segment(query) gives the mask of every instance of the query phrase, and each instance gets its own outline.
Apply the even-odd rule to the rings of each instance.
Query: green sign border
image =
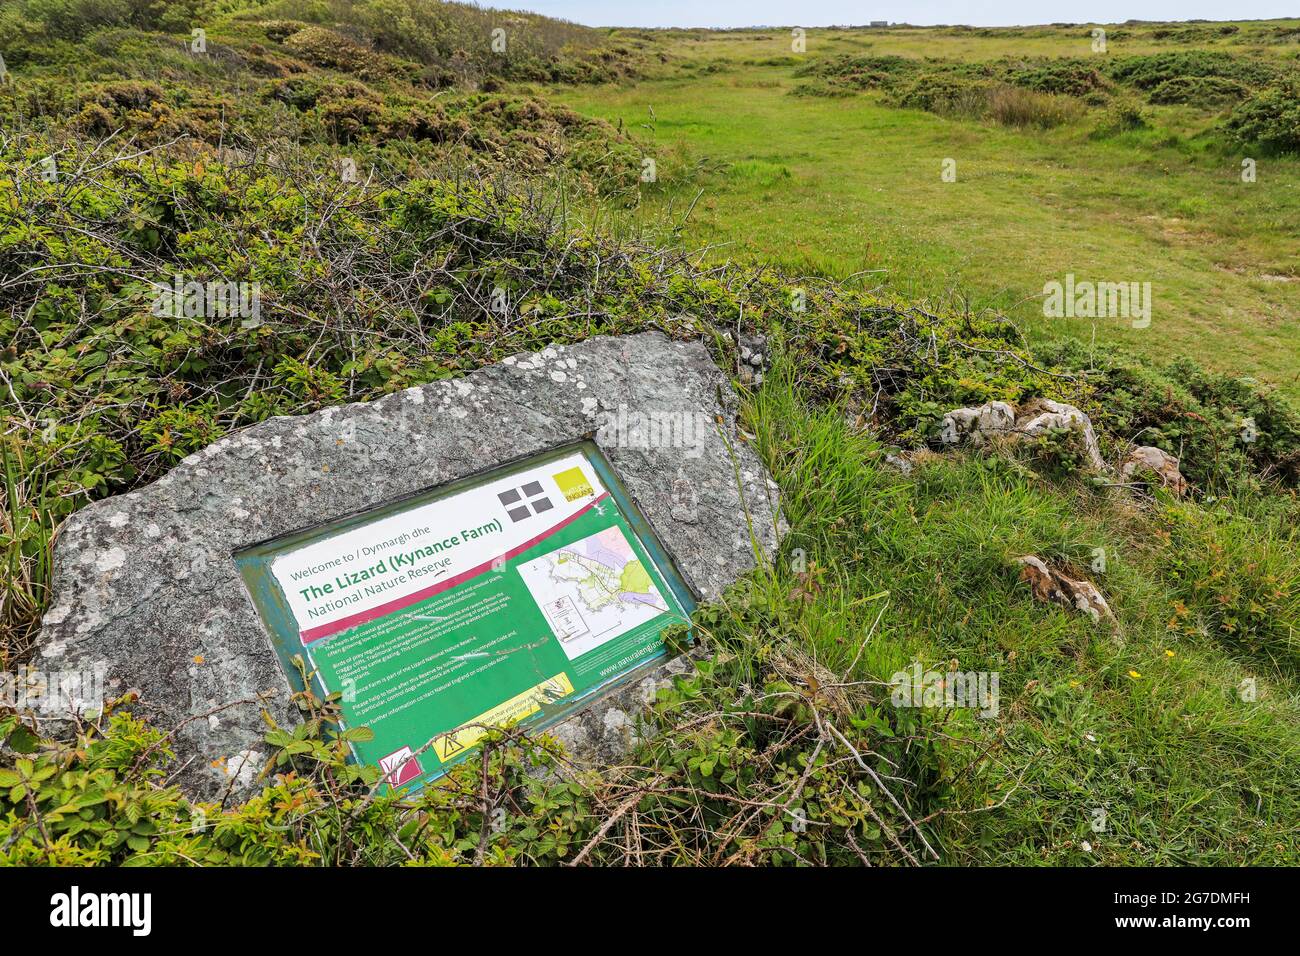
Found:
[[[596,443],[587,439],[571,442],[539,454],[522,457],[439,486],[433,486],[368,509],[242,548],[232,554],[289,684],[296,693],[306,690],[294,658],[303,655],[298,626],[284,595],[271,572],[271,563],[280,554],[455,494],[472,486],[523,471],[578,452],[584,455],[621,513],[689,618],[698,601],[652,527]],[[670,656],[666,646],[662,653],[604,682],[565,706],[525,721],[532,729],[542,730],[567,718],[620,685],[633,681],[660,666]],[[446,767],[437,772],[427,772],[415,786],[403,785],[412,792],[445,774]],[[318,674],[313,674],[313,688],[322,699],[329,693]]]

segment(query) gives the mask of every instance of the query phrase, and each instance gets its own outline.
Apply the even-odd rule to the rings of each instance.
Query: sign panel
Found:
[[[357,760],[380,767],[392,787],[420,786],[469,754],[489,729],[526,722],[541,726],[564,717],[608,687],[667,655],[662,632],[673,623],[685,623],[693,604],[687,588],[593,443],[586,442],[322,527],[250,548],[235,557],[292,684],[297,682],[292,657],[302,654],[322,693],[341,692],[345,726],[371,728],[374,740],[352,744]]]

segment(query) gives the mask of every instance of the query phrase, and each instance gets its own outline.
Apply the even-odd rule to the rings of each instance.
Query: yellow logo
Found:
[[[575,467],[552,476],[568,502],[572,502],[583,497],[594,495],[594,491],[580,467]]]

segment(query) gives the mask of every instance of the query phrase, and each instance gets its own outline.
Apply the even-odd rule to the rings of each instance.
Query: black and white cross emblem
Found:
[[[498,498],[505,507],[510,518],[516,523],[536,514],[540,514],[554,508],[540,482],[531,481],[518,488],[512,488],[498,494]]]

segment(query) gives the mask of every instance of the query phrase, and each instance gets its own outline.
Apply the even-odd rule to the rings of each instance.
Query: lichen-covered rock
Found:
[[[1098,471],[1106,470],[1094,429],[1088,416],[1074,406],[1038,397],[1017,409],[1001,401],[990,402],[981,406],[955,409],[944,416],[940,428],[940,440],[946,444],[969,443],[980,446],[996,438],[1018,439],[1034,439],[1048,434],[1055,429],[1066,429],[1078,435],[1081,447],[1090,467]]]
[[[46,671],[106,668],[107,697],[138,687],[140,705],[164,729],[179,727],[172,742],[180,760],[179,781],[201,796],[248,786],[266,758],[261,703],[283,724],[297,721],[285,678],[232,558],[232,552],[594,435],[697,595],[709,601],[754,565],[751,527],[762,553],[772,553],[779,536],[775,487],[748,443],[736,440],[736,395],[703,346],[648,334],[599,338],[513,357],[464,377],[409,389],[373,402],[330,408],[308,416],[276,418],[224,438],[186,459],[152,486],[88,505],[67,520],[55,546],[54,602],[44,619],[33,666]],[[683,415],[711,426],[691,430],[692,449],[649,439],[638,427],[604,428],[621,410]]]
[[[886,453],[883,463],[908,477],[919,467],[923,467],[927,464],[942,460],[942,455],[925,448],[918,448]]]
[[[1121,466],[1121,474],[1126,481],[1147,474],[1153,474],[1162,486],[1170,489],[1177,496],[1181,497],[1187,491],[1187,484],[1180,470],[1179,459],[1154,446],[1140,446],[1132,450],[1126,457]]]
[[[992,438],[1011,434],[1015,425],[1015,411],[1008,403],[997,401],[977,407],[955,409],[945,415],[940,428],[940,440],[946,444],[956,444],[964,442],[980,445]]]
[[[1049,433],[1055,429],[1066,429],[1077,433],[1080,437],[1083,450],[1091,467],[1099,472],[1107,469],[1101,454],[1097,438],[1089,417],[1073,405],[1038,398],[1019,409],[1015,427],[1016,434],[1029,438],[1035,438]]]
[[[885,463],[898,471],[905,476],[910,476],[915,468],[913,461],[905,453],[901,454],[896,454],[890,453],[885,456]]]
[[[1035,598],[1041,601],[1054,603],[1066,608],[1083,612],[1095,620],[1107,619],[1113,621],[1114,615],[1098,589],[1090,581],[1071,578],[1060,571],[1052,568],[1036,556],[1027,555],[1016,559],[1021,566],[1021,579],[1029,584]]]

